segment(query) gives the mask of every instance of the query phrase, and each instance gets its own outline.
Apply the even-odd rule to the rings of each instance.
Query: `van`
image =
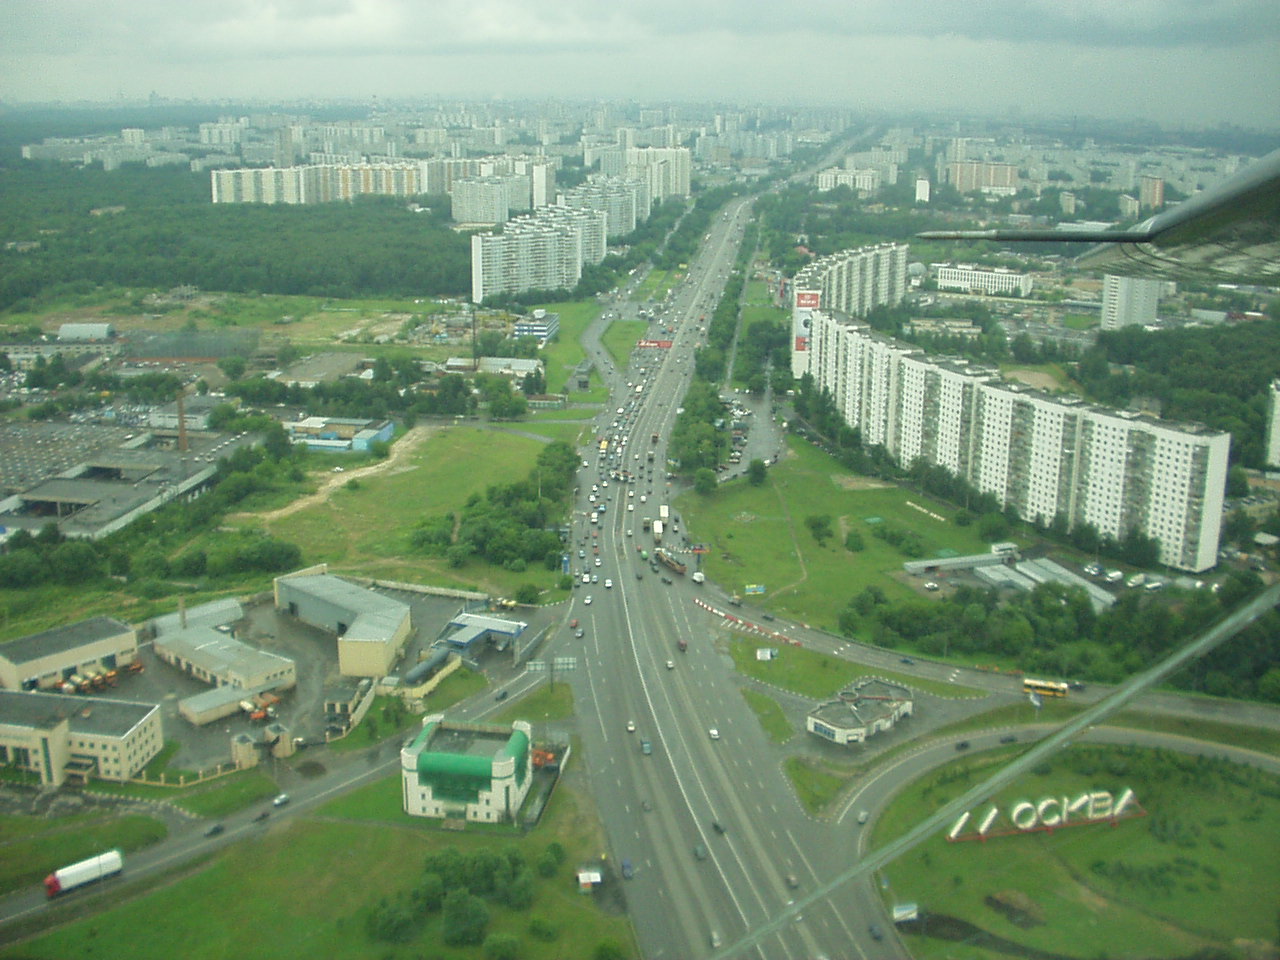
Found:
[[[866,823],[869,818],[869,814],[867,810],[863,810],[858,813],[857,819],[857,823],[861,825]]]

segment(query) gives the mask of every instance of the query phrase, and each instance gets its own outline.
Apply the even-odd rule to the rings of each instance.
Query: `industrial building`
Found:
[[[510,726],[446,722],[442,713],[425,717],[422,730],[401,752],[403,806],[408,815],[437,818],[461,818],[476,822],[502,822],[512,820],[518,812],[532,783],[531,727],[526,721],[516,721]]]
[[[461,613],[450,621],[444,638],[450,646],[465,653],[470,653],[477,644],[492,640],[499,650],[503,650],[514,639],[519,637],[527,627],[528,623],[475,614]]]
[[[114,671],[127,666],[138,658],[137,632],[131,627],[115,618],[100,616],[0,644],[0,685],[9,690],[59,690],[74,677]]]
[[[530,316],[521,318],[514,323],[513,337],[517,339],[524,337],[532,337],[541,342],[545,342],[556,336],[559,331],[559,314],[555,312],[549,312],[541,307],[533,310]]]
[[[316,568],[276,578],[274,585],[275,607],[305,623],[337,635],[339,671],[342,675],[379,678],[387,675],[401,654],[412,631],[411,611],[407,604],[355,585],[325,572],[325,564]]]
[[[913,701],[911,692],[907,687],[877,678],[870,678],[858,682],[840,693],[837,697],[814,708],[806,718],[806,729],[811,733],[840,745],[863,742],[875,733],[892,729],[898,721],[913,714]]]
[[[953,265],[934,264],[930,267],[934,273],[939,290],[1004,296],[1015,295],[1025,297],[1033,290],[1033,278],[1027,274],[1020,274],[1003,268],[983,269],[964,264]]]
[[[312,449],[330,452],[367,452],[374,442],[388,443],[394,435],[394,423],[389,420],[372,420],[310,416],[301,420],[283,424],[293,443]]]
[[[93,779],[124,781],[137,774],[160,751],[164,743],[160,708],[156,705],[97,697],[90,699],[62,694],[0,690],[0,765],[36,773],[43,787],[56,787],[71,779],[83,782]]]

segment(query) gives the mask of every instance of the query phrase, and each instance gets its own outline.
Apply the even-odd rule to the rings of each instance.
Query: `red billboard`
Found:
[[[808,347],[808,336],[795,336],[795,351],[800,352],[807,351]]]
[[[674,342],[670,340],[651,340],[643,339],[636,342],[637,347],[644,348],[670,349]]]
[[[820,304],[820,292],[816,291],[797,291],[796,296],[796,303],[797,307],[815,309],[819,308]]]

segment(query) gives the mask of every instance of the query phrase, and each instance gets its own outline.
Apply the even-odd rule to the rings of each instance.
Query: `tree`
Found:
[[[520,954],[520,940],[511,934],[499,933],[494,933],[485,938],[483,946],[484,953],[487,960],[517,960]]]
[[[715,473],[712,469],[704,467],[697,470],[694,476],[694,488],[697,493],[704,496],[714,493],[718,484],[717,478]]]
[[[845,539],[845,548],[851,552],[860,552],[865,550],[865,543],[864,539],[859,531],[855,529],[850,529]]]
[[[520,584],[515,593],[515,598],[518,603],[529,605],[537,604],[540,594],[539,587],[535,584],[530,583]]]
[[[806,517],[804,523],[819,546],[825,545],[826,540],[830,539],[833,535],[832,519],[830,515],[810,515]]]
[[[1229,469],[1226,482],[1226,497],[1234,499],[1248,497],[1250,488],[1247,474],[1243,467],[1236,465]]]
[[[450,890],[443,901],[443,921],[442,936],[446,944],[453,946],[476,945],[482,943],[489,920],[489,913],[483,901],[478,897],[461,888]]]
[[[767,472],[763,459],[752,459],[748,467],[747,478],[749,483],[754,486],[760,486],[764,484]]]
[[[219,368],[229,380],[238,380],[243,377],[247,367],[247,360],[243,357],[234,355],[221,358],[216,362]]]

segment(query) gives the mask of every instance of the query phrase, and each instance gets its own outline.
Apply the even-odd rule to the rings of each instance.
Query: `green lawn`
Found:
[[[543,445],[535,439],[499,430],[481,430],[465,426],[445,428],[422,445],[400,470],[362,479],[357,489],[340,488],[327,500],[264,524],[272,535],[298,544],[307,563],[328,562],[338,571],[360,575],[482,589],[508,596],[522,583],[533,582],[548,588],[559,575],[540,568],[517,574],[476,562],[455,570],[443,559],[413,551],[408,537],[417,519],[460,509],[468,497],[506,479],[522,477],[532,468]],[[255,526],[263,525],[261,520],[251,515],[241,522]],[[538,429],[559,427],[550,423],[538,425]]]
[[[753,678],[816,700],[828,698],[855,680],[864,677],[878,677],[944,697],[980,696],[980,692],[972,688],[913,677],[877,668],[871,668],[812,650],[779,642],[772,642],[759,638],[734,638],[730,643],[729,650],[738,671]],[[756,659],[756,649],[769,646],[778,651],[773,659],[764,661]]]
[[[784,761],[784,771],[790,780],[801,803],[811,815],[819,816],[838,795],[848,781],[848,777],[837,773],[809,758],[796,756],[791,756]]]
[[[163,840],[168,832],[162,821],[146,816],[96,812],[52,819],[24,816],[0,816],[0,894],[37,886],[53,870],[117,847],[127,854]]]
[[[0,952],[0,956],[31,959],[119,957],[122,943],[133,960],[167,960],[179,954],[186,960],[213,960],[242,956],[270,960],[310,956],[347,960],[407,960],[428,955],[439,960],[475,960],[482,955],[478,948],[449,948],[440,941],[440,914],[430,916],[421,935],[402,946],[375,942],[366,935],[365,918],[381,897],[394,898],[413,887],[427,853],[451,846],[465,852],[479,848],[519,850],[531,864],[553,839],[563,844],[568,856],[552,879],[536,878],[533,906],[518,912],[491,903],[489,931],[517,936],[522,960],[589,957],[603,940],[615,940],[630,958],[632,938],[625,917],[601,908],[576,891],[571,872],[578,863],[597,858],[602,847],[599,824],[588,800],[562,785],[553,798],[542,825],[529,836],[495,835],[481,831],[443,832],[436,825],[404,816],[400,807],[398,775],[333,801],[315,815],[272,824],[257,840],[228,847],[208,868],[125,902],[109,912],[67,924],[47,934]],[[543,918],[557,932],[553,942],[541,942],[527,933],[532,919]]]
[[[493,723],[508,724],[517,719],[527,721],[535,725],[540,723],[567,719],[574,715],[574,704],[571,686],[562,680],[553,687],[548,684],[539,686],[537,690],[506,707],[493,718]]]
[[[872,535],[868,518],[875,517],[915,531],[924,542],[926,557],[948,548],[964,555],[989,550],[973,526],[962,528],[949,521],[955,509],[918,493],[890,485],[875,489],[850,489],[866,482],[848,473],[833,459],[806,441],[790,438],[790,455],[771,468],[765,485],[754,487],[742,480],[723,485],[709,498],[690,492],[678,498],[676,505],[693,537],[709,545],[712,551],[703,558],[708,577],[731,591],[741,592],[745,584],[762,584],[767,589],[762,601],[769,609],[834,630],[840,610],[867,585],[877,584],[892,601],[916,595],[901,574],[905,555]],[[803,523],[808,514],[830,514],[837,535],[821,547]],[[843,547],[844,530],[858,529],[865,543],[864,551],[852,553]],[[913,503],[947,519],[937,520],[907,504]]]
[[[631,299],[640,302],[651,300],[660,301],[666,296],[670,289],[678,283],[683,277],[683,271],[671,271],[652,268],[638,287]]]
[[[1073,314],[1066,314],[1063,318],[1063,326],[1073,330],[1087,330],[1098,326],[1100,322],[1099,315]]]
[[[794,732],[781,707],[773,698],[751,689],[743,688],[741,692],[748,705],[756,714],[766,734],[774,743],[781,744],[792,738]]]
[[[540,305],[545,309],[559,314],[560,322],[559,332],[554,342],[540,352],[546,372],[548,393],[563,393],[570,374],[586,356],[580,344],[580,338],[587,325],[598,316],[602,308],[597,301],[578,301]]]
[[[614,320],[606,329],[600,340],[618,367],[624,367],[637,342],[644,334],[648,327],[645,321],[634,321]]]
[[[371,746],[408,729],[416,724],[418,718],[407,710],[399,697],[383,695],[375,697],[373,704],[362,720],[346,737],[331,742],[328,747],[335,752],[346,752]]]
[[[1053,833],[991,838],[985,843],[948,843],[942,832],[886,868],[890,902],[914,901],[931,913],[957,917],[993,934],[1026,946],[1082,958],[1188,956],[1210,945],[1226,949],[1234,938],[1272,939],[1275,934],[1275,912],[1264,907],[1280,898],[1280,874],[1274,867],[1280,852],[1280,780],[1258,771],[1208,760],[1142,750],[1075,746],[993,799],[1005,809],[1019,800],[1077,795],[1086,790],[1132,788],[1149,816],[1108,826],[1084,826]],[[910,786],[876,826],[874,846],[881,846],[978,780],[1008,756],[997,752],[958,761]],[[989,896],[1024,896],[1041,922],[1020,928],[990,906]],[[910,935],[912,956],[928,960],[957,956],[955,942]],[[964,957],[1008,957],[970,948]]]

